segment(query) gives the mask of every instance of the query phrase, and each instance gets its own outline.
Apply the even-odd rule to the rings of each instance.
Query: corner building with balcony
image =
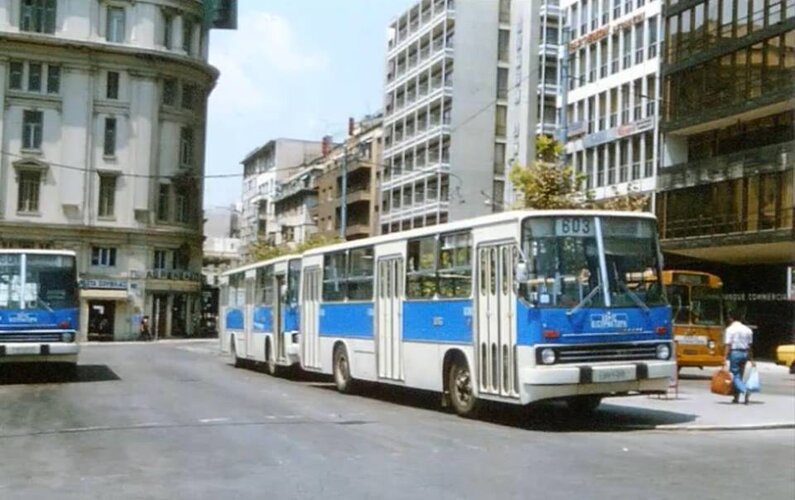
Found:
[[[498,104],[498,67],[506,70],[502,75],[506,87],[510,31],[509,19],[500,15],[509,2],[473,0],[421,0],[389,25],[385,87],[383,164],[380,177],[382,206],[380,225],[383,234],[477,216],[492,211],[485,201],[493,196],[495,150],[501,142],[504,150],[507,119],[507,102]]]
[[[656,186],[659,144],[658,114],[660,99],[659,75],[661,60],[661,42],[662,35],[661,0],[563,0],[562,6],[566,9],[570,38],[563,50],[568,51],[568,87],[566,151],[577,173],[584,174],[587,188],[597,200],[630,194],[653,194]]]
[[[0,247],[71,249],[77,252],[80,282],[81,338],[124,339],[137,337],[140,317],[149,316],[152,331],[161,336],[191,335],[198,315],[201,285],[202,236],[201,223],[207,98],[219,74],[206,62],[209,29],[235,27],[235,2],[216,0],[210,4],[197,0],[130,2],[86,0],[0,0]]]
[[[667,268],[691,268],[714,272],[722,278],[727,298],[745,315],[746,322],[756,326],[755,354],[769,357],[778,343],[790,343],[795,314],[790,290],[795,256],[795,233],[793,200],[795,157],[795,0],[669,0],[666,9],[666,60],[662,72],[665,86],[664,147],[656,207]]]

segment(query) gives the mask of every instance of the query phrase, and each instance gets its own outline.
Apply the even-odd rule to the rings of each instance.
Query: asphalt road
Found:
[[[80,381],[66,384],[36,373],[13,371],[0,377],[0,498],[335,498],[423,499],[498,498],[795,498],[795,431],[687,432],[633,431],[603,409],[594,420],[571,420],[559,408],[537,408],[531,412],[495,407],[481,420],[468,421],[439,410],[435,396],[404,391],[372,390],[365,396],[342,396],[323,381],[276,379],[255,371],[236,369],[215,353],[213,343],[88,346],[81,356]]]

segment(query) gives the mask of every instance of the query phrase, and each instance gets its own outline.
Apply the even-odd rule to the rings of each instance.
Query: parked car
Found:
[[[795,344],[787,344],[778,346],[776,354],[777,356],[777,363],[785,366],[789,366],[789,370],[791,374],[795,374]]]

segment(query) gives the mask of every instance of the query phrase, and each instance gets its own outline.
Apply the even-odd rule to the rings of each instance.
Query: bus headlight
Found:
[[[61,337],[62,342],[69,343],[73,342],[74,340],[74,334],[72,333],[63,333]]]
[[[715,349],[716,345],[715,341],[711,340],[708,343],[708,347],[711,351]]]
[[[657,358],[661,360],[669,360],[671,353],[670,347],[666,344],[658,344],[656,351]]]
[[[556,354],[554,349],[546,348],[541,351],[541,359],[544,364],[549,365],[554,364],[556,360]]]

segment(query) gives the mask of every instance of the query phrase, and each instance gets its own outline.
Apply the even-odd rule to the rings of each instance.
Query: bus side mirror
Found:
[[[515,280],[519,283],[526,283],[529,279],[529,272],[528,267],[526,262],[518,262],[516,266],[515,276]]]

